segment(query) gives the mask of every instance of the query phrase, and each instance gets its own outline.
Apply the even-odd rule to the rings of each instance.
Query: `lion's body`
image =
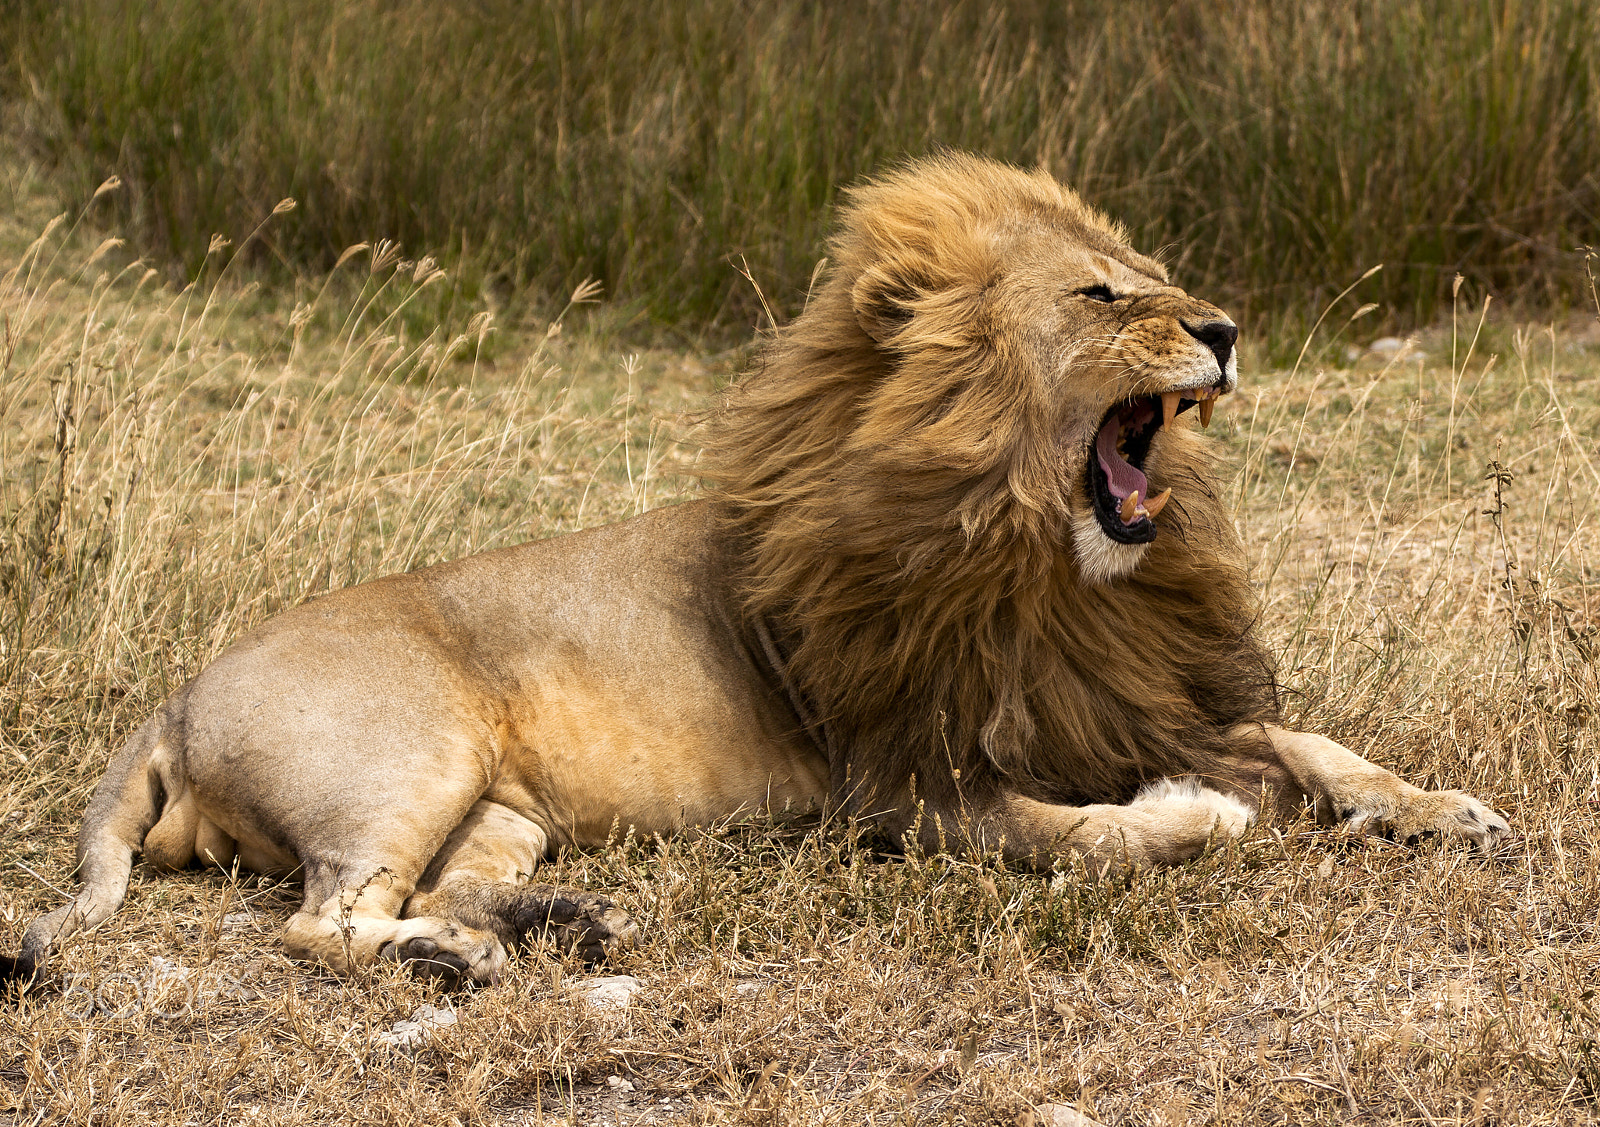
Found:
[[[350,829],[339,824],[380,795],[428,793],[430,806],[456,809],[447,830],[481,797],[507,806],[544,829],[550,845],[594,846],[620,828],[658,834],[767,803],[820,804],[827,786],[826,763],[750,659],[708,502],[696,502],[611,526],[484,554],[336,592],[289,611],[242,639],[169,702],[170,770],[162,769],[168,810],[186,780],[202,813],[233,838],[277,850],[283,868]],[[422,836],[417,845],[426,861],[441,843]],[[192,860],[181,852],[156,858],[173,868]],[[359,801],[330,780],[349,777]]]
[[[285,930],[290,953],[344,967],[388,957],[442,961],[450,970],[490,979],[522,933],[555,925],[595,951],[632,937],[629,921],[602,898],[526,883],[540,858],[555,845],[594,845],[621,829],[654,834],[756,808],[835,803],[882,820],[890,832],[949,832],[1042,864],[1064,849],[1114,862],[1176,862],[1244,826],[1268,791],[1280,808],[1311,799],[1328,817],[1491,844],[1506,824],[1467,795],[1423,793],[1325,739],[1279,729],[1270,663],[1255,640],[1247,574],[1204,442],[1179,416],[1192,406],[1203,419],[1236,381],[1231,321],[1167,283],[1164,269],[1126,247],[1121,231],[1050,179],[967,157],[921,162],[856,190],[832,250],[829,280],[724,405],[707,456],[714,497],[601,529],[482,555],[335,593],[286,613],[246,636],[173,697],[115,759],[84,820],[79,896],[27,930],[21,964],[29,974],[58,940],[105,917],[122,901],[134,852],[171,867],[198,859],[303,874],[307,901]]]

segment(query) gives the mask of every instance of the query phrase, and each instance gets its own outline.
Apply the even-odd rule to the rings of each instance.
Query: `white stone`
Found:
[[[440,1007],[424,1004],[415,1011],[410,1019],[397,1022],[387,1031],[378,1034],[374,1039],[375,1044],[396,1048],[407,1052],[416,1050],[427,1041],[435,1029],[455,1024],[459,1020],[456,1012],[448,1006]]]
[[[1104,1127],[1099,1122],[1084,1115],[1069,1105],[1057,1104],[1042,1104],[1034,1109],[1034,1127]]]
[[[627,1009],[633,998],[642,988],[642,984],[637,978],[627,975],[601,977],[577,985],[577,989],[583,991],[589,1004],[600,1009]]]
[[[1368,354],[1377,359],[1390,360],[1399,357],[1414,361],[1427,359],[1427,353],[1417,347],[1417,339],[1390,336],[1377,339],[1370,344],[1367,349]]]

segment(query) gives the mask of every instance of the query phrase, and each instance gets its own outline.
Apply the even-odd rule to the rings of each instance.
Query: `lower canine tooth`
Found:
[[[1120,510],[1121,519],[1125,523],[1131,523],[1138,509],[1139,497],[1139,490],[1134,490],[1122,503]]]
[[[1151,519],[1155,518],[1164,507],[1171,495],[1171,489],[1168,488],[1148,499],[1145,503],[1145,516]]]
[[[1215,400],[1211,398],[1207,398],[1199,401],[1198,405],[1199,419],[1202,427],[1208,427],[1212,417],[1215,405]]]

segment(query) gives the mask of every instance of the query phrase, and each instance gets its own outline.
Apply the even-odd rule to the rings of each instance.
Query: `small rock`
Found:
[[[399,1021],[388,1031],[378,1034],[373,1043],[411,1052],[422,1046],[429,1038],[435,1029],[455,1024],[459,1018],[451,1007],[440,1007],[424,1004],[414,1012],[411,1019]]]
[[[758,997],[764,993],[766,989],[764,984],[756,982],[744,982],[736,985],[735,991],[740,997],[750,999]]]
[[[1428,355],[1418,347],[1415,338],[1403,338],[1388,336],[1373,341],[1367,348],[1367,354],[1376,359],[1388,361],[1400,357],[1413,361],[1426,359]]]
[[[1049,1103],[1038,1106],[1032,1110],[1032,1123],[1029,1127],[1104,1127],[1099,1122],[1084,1115],[1069,1105]],[[1019,1124],[1024,1121],[1019,1117]],[[1026,1111],[1023,1118],[1028,1117]]]
[[[599,978],[578,984],[577,988],[583,991],[589,1004],[597,1009],[627,1009],[633,998],[643,987],[637,978],[627,975],[618,975]]]
[[[635,1088],[634,1084],[630,1081],[622,1077],[615,1075],[607,1076],[607,1085],[612,1089],[621,1092],[632,1092]]]

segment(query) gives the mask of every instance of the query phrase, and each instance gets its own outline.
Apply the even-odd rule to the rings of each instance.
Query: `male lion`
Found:
[[[1424,792],[1326,738],[1280,728],[1271,665],[1254,636],[1247,574],[1204,443],[1187,423],[1236,387],[1235,324],[1169,283],[1165,268],[1127,247],[1124,232],[1047,175],[949,154],[909,164],[850,192],[825,284],[722,406],[708,451],[713,497],[608,526],[390,577],[315,599],[252,631],[170,698],[116,756],[89,807],[79,841],[80,892],[27,929],[13,973],[31,976],[54,945],[110,915],[124,898],[134,852],[163,868],[204,860],[303,876],[306,898],[282,937],[289,955],[347,969],[390,957],[488,981],[529,929],[558,928],[592,955],[634,938],[634,925],[604,897],[526,882],[552,847],[603,843],[615,823],[649,835],[759,807],[830,803],[931,841],[942,833],[1043,867],[1064,850],[1111,864],[1175,863],[1244,828],[1267,797],[1280,810],[1311,800],[1325,819],[1408,837],[1436,833],[1488,848],[1510,827],[1468,794]]]

